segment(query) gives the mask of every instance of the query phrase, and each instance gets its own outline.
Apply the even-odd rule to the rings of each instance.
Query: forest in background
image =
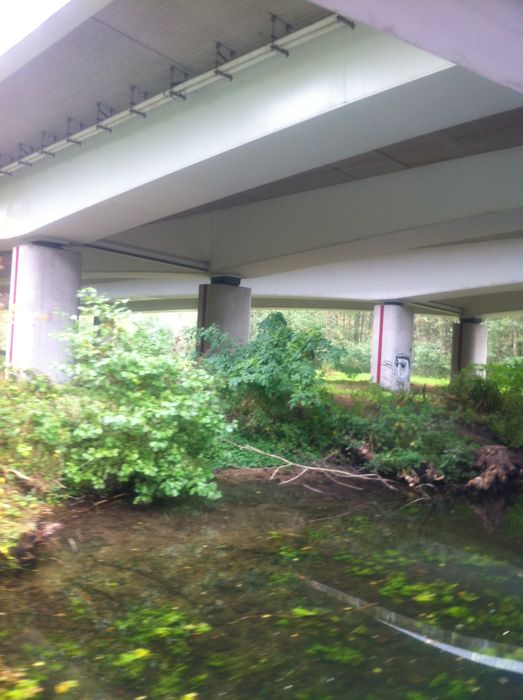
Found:
[[[365,373],[370,371],[370,362],[372,323],[372,311],[326,310],[313,310],[283,310],[284,316],[296,330],[319,329],[327,339],[347,350],[347,373]],[[456,321],[455,317],[415,314],[414,319],[413,356],[413,373],[422,376],[448,377],[450,373],[452,326]],[[486,321],[488,328],[488,363],[498,363],[516,357],[523,357],[523,312],[496,318],[491,318]],[[253,329],[270,311],[265,309],[257,309],[252,311]]]
[[[371,334],[372,330],[372,313],[368,311],[289,309],[282,312],[290,324],[298,330],[318,329],[330,341],[345,348],[347,352],[347,365],[345,369],[349,373],[366,373],[370,371]],[[422,376],[448,377],[450,373],[450,361],[453,317],[414,314],[413,373]],[[523,311],[501,317],[488,319],[488,362],[497,363],[516,357],[523,357]],[[159,316],[175,330],[195,325],[196,312],[165,312],[160,314],[143,314],[142,316]],[[0,311],[0,353],[4,354],[6,345],[7,311]],[[267,309],[252,309],[252,328],[256,329],[260,321],[271,312]]]

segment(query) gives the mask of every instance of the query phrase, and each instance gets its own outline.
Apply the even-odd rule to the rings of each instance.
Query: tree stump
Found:
[[[514,463],[508,450],[506,447],[497,445],[488,445],[480,448],[475,464],[476,468],[480,471],[479,475],[468,481],[464,488],[485,492],[503,490],[509,481],[519,475],[519,470]]]

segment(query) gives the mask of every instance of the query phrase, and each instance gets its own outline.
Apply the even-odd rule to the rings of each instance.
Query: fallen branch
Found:
[[[18,482],[21,482],[20,485],[27,489],[36,491],[41,494],[45,494],[46,490],[45,486],[42,481],[34,477],[27,476],[15,468],[1,466],[0,471],[5,475],[12,474]]]
[[[293,468],[302,469],[301,473],[281,483],[284,484],[293,481],[301,476],[308,471],[322,473],[326,475],[334,475],[349,479],[357,479],[365,481],[371,481],[380,483],[392,490],[397,490],[390,481],[377,474],[362,474],[325,466],[318,466],[306,465],[292,461],[280,455],[266,452],[250,445],[241,445],[232,441],[226,441],[230,444],[237,448],[265,456],[282,462],[282,465],[275,467],[270,479],[273,479],[276,474],[280,469],[287,468]]]

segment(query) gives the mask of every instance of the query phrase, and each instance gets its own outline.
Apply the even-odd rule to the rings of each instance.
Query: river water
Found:
[[[331,700],[351,698],[364,700],[485,698],[498,700],[523,698],[523,500],[474,506],[462,499],[408,504],[389,492],[348,492],[343,499],[330,499],[289,486],[251,484],[226,487],[223,499],[209,504],[189,503],[167,508],[136,508],[120,502],[63,513],[64,527],[42,553],[35,568],[4,579],[0,592],[0,698],[15,700],[64,697],[73,700],[188,698]]]

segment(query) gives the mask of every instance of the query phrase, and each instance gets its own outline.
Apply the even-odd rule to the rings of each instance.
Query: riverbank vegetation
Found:
[[[523,360],[487,367],[485,375],[465,371],[447,387],[421,387],[410,394],[395,395],[365,383],[358,385],[350,381],[358,367],[358,356],[325,337],[321,329],[293,327],[280,312],[263,318],[250,344],[238,348],[213,328],[200,336],[208,350],[203,357],[187,351],[187,339],[176,338],[165,328],[149,321],[134,321],[122,302],[111,303],[87,289],[81,295],[81,315],[67,335],[73,362],[66,370],[68,381],[56,386],[41,376],[9,377],[0,383],[0,486],[3,498],[0,519],[1,554],[5,561],[15,562],[21,533],[38,530],[46,504],[68,497],[104,499],[126,492],[139,504],[190,496],[213,498],[220,496],[212,474],[222,467],[279,467],[283,464],[308,464],[406,482],[411,488],[468,483],[478,472],[478,446],[474,426],[512,448],[523,448],[523,434],[520,421],[523,405]],[[351,376],[338,373],[340,368],[350,369]],[[325,381],[330,372],[337,382]]]

